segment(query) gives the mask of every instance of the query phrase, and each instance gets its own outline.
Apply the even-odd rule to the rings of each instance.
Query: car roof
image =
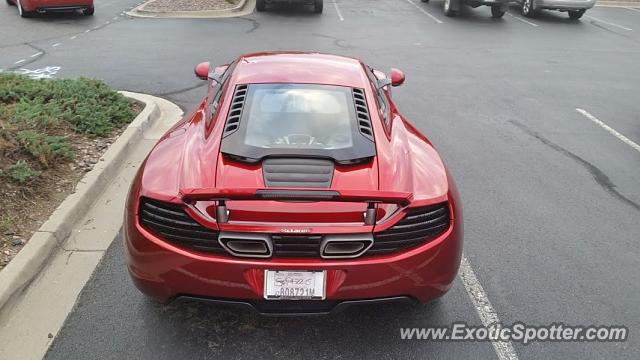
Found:
[[[304,83],[334,85],[363,88],[368,82],[363,63],[356,59],[334,55],[315,53],[289,52],[250,53],[239,57],[234,73],[234,83],[239,84],[266,83]]]

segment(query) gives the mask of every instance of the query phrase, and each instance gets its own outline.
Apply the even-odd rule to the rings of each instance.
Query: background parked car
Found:
[[[323,0],[256,0],[256,8],[258,11],[262,11],[266,10],[266,5],[274,3],[288,3],[292,4],[297,3],[313,5],[315,13],[323,13]]]
[[[6,0],[7,4],[17,6],[19,15],[22,17],[28,17],[38,13],[64,12],[75,11],[80,11],[85,15],[89,16],[93,15],[95,10],[93,0]]]
[[[474,8],[485,5],[486,6],[490,6],[493,19],[494,18],[501,18],[506,12],[507,4],[513,0],[444,0],[444,14],[449,17],[453,17],[458,15],[461,10],[462,5],[465,4],[470,6]],[[420,0],[426,3],[430,0]]]
[[[557,11],[567,12],[570,18],[574,20],[581,18],[588,9],[592,8],[595,4],[597,0],[517,0],[521,5],[521,10],[522,14],[528,17],[535,17],[540,9],[559,10]]]

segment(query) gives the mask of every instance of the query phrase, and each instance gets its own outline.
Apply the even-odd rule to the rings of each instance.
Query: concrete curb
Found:
[[[90,208],[98,197],[107,187],[113,177],[127,158],[130,150],[137,142],[143,139],[144,131],[160,118],[161,113],[157,102],[154,97],[146,95],[127,92],[120,92],[125,96],[144,103],[145,107],[120,136],[106,151],[92,170],[83,177],[76,186],[75,192],[69,195],[58,207],[11,262],[0,272],[0,310],[32,281],[44,267],[46,262],[56,249],[60,249],[76,224]]]
[[[242,0],[235,6],[231,8],[218,10],[186,11],[165,11],[149,10],[144,7],[156,0],[150,0],[139,6],[138,6],[127,12],[127,15],[134,17],[153,18],[223,18],[247,15],[248,13],[252,12],[255,4],[255,0]]]

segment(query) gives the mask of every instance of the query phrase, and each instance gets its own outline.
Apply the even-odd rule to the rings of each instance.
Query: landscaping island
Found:
[[[0,72],[0,271],[16,255],[32,235],[68,195],[73,192],[78,181],[97,163],[104,152],[141,110],[143,106],[114,91],[101,81],[87,78],[34,80],[24,76]]]

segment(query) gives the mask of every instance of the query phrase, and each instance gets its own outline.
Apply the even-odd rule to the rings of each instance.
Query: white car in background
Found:
[[[557,10],[563,12],[567,12],[571,20],[576,20],[582,17],[586,11],[594,6],[597,0],[517,0],[520,5],[521,3],[521,11],[524,16],[531,17],[535,17],[539,10],[545,9],[552,10]]]

